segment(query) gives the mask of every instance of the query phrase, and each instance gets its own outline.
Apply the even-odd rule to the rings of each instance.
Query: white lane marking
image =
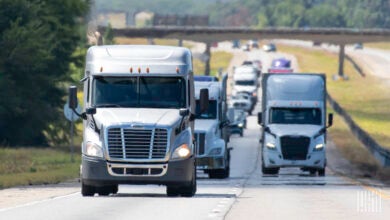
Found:
[[[24,204],[11,207],[4,208],[0,209],[0,212],[3,212],[15,209],[31,206],[43,203],[50,201],[66,198],[71,197],[75,195],[80,195],[80,192],[76,192],[67,195],[55,197],[50,198],[36,201],[31,202]]]

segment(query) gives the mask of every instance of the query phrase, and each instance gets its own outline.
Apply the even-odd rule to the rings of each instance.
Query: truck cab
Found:
[[[209,175],[210,178],[225,178],[229,177],[230,169],[230,150],[227,145],[229,138],[229,121],[227,117],[226,88],[227,74],[222,78],[222,82],[195,82],[195,94],[197,106],[195,125],[195,137],[197,148],[196,157],[198,170],[202,170]],[[208,110],[203,113],[200,113],[200,91],[203,89],[207,89],[209,93],[209,103]]]
[[[333,115],[329,113],[328,120],[328,125],[326,125],[326,84],[325,75],[321,74],[270,74],[268,73],[263,75],[262,86],[263,97],[262,102],[262,111],[258,116],[258,121],[262,128],[261,142],[262,156],[262,170],[263,174],[277,174],[280,168],[287,167],[298,167],[313,174],[318,172],[319,176],[325,176],[326,158],[326,129],[332,125]]]
[[[233,81],[234,85],[233,92],[232,94],[235,95],[238,93],[246,93],[250,96],[251,100],[251,107],[248,113],[251,114],[253,110],[256,105],[258,98],[258,89],[259,83],[258,78],[257,69],[252,66],[241,66],[234,69]]]
[[[113,46],[93,46],[87,51],[85,76],[82,80],[84,87],[84,112],[80,115],[84,120],[82,148],[81,191],[83,196],[92,196],[97,192],[100,196],[118,192],[118,184],[150,184],[167,185],[167,196],[194,196],[196,188],[195,146],[193,142],[194,128],[195,103],[191,53],[187,48],[160,46],[133,46],[115,45]],[[202,100],[207,98],[207,90],[201,94]],[[74,101],[74,96],[69,98]]]

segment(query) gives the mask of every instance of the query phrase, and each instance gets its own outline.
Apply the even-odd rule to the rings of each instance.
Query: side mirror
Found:
[[[263,124],[262,123],[262,112],[260,112],[259,111],[257,120],[259,125]]]
[[[333,115],[334,114],[330,113],[328,115],[328,126],[326,127],[331,127],[333,124]]]
[[[78,105],[77,96],[77,87],[75,86],[70,86],[69,89],[69,98],[68,96],[69,104],[69,108],[72,109],[76,109]]]
[[[96,108],[87,108],[86,110],[86,114],[91,115],[92,115],[96,114]]]
[[[206,111],[207,111],[209,103],[209,93],[208,89],[204,88],[200,90],[200,112],[203,113]]]
[[[185,116],[189,115],[190,112],[189,109],[180,109],[179,112],[180,116],[184,117]]]

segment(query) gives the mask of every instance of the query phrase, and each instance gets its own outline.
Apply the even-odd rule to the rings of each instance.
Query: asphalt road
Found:
[[[198,192],[193,198],[171,198],[166,196],[164,186],[144,186],[120,185],[118,195],[85,198],[78,192],[59,197],[49,198],[6,208],[0,209],[0,219],[135,219],[260,219],[264,218],[271,219],[390,219],[390,188],[386,187],[367,184],[363,184],[356,180],[340,176],[328,168],[326,177],[311,176],[297,169],[282,169],[279,175],[263,176],[260,169],[259,134],[259,127],[255,116],[248,116],[248,127],[241,139],[237,134],[231,138],[230,146],[234,147],[231,164],[231,177],[223,180],[209,180],[205,174],[198,172]],[[266,54],[257,50],[246,54],[249,59],[261,58],[266,67],[273,56],[282,56],[278,54]],[[338,154],[328,154],[328,161],[339,161]],[[259,110],[258,104],[255,112]]]

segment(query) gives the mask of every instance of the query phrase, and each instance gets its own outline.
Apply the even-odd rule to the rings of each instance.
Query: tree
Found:
[[[70,80],[69,64],[76,61],[72,56],[80,40],[79,25],[79,18],[83,17],[88,10],[89,4],[87,0],[69,0],[59,3],[54,0],[1,0],[0,5],[0,93],[0,144],[5,145],[45,145],[58,134],[63,127],[64,122],[61,110],[64,103],[65,90],[62,83]]]

